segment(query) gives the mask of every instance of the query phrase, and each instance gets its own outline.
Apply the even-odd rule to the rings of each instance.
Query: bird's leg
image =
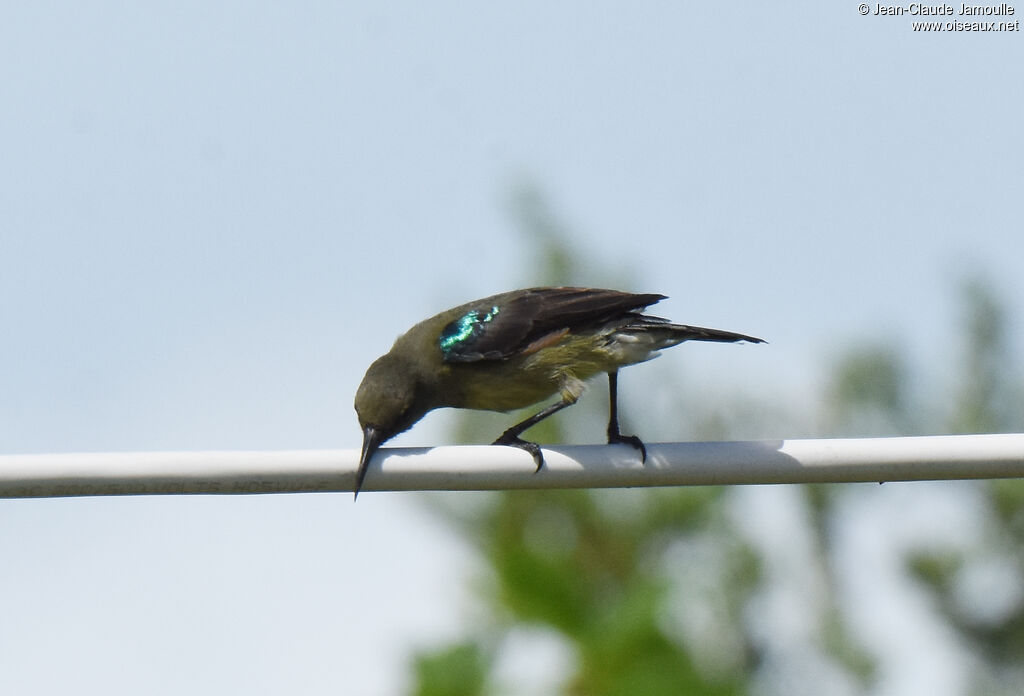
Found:
[[[608,439],[608,444],[614,444],[619,443],[628,444],[640,451],[641,455],[642,463],[645,463],[647,455],[645,445],[637,436],[633,435],[623,436],[619,430],[617,407],[617,370],[608,373],[609,381],[609,394],[610,398],[609,413],[609,422],[607,431]]]
[[[535,443],[523,440],[519,437],[524,431],[557,412],[575,403],[576,398],[562,398],[564,399],[551,405],[508,429],[491,444],[498,445],[504,445],[517,447],[530,453],[536,465],[537,472],[544,466],[544,459],[540,446]]]

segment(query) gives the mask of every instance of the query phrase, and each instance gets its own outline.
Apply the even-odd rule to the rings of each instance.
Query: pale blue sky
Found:
[[[528,254],[509,217],[509,190],[525,180],[543,189],[596,266],[620,268],[637,289],[670,295],[658,312],[675,319],[762,335],[771,346],[737,353],[702,347],[671,352],[644,370],[685,371],[768,398],[799,401],[843,340],[888,335],[936,373],[956,354],[955,283],[976,268],[990,274],[1015,313],[1023,306],[1021,196],[1024,186],[1021,34],[915,34],[909,18],[860,17],[854,3],[525,3],[466,8],[465,3],[51,3],[13,3],[0,24],[0,365],[0,452],[357,447],[360,438],[350,401],[366,365],[412,322],[448,306],[523,284]],[[473,613],[464,585],[472,558],[408,495],[366,494],[355,507],[347,495],[0,502],[0,593],[13,598],[0,625],[0,692],[9,693],[339,693],[394,693],[410,646],[456,634]],[[428,444],[443,436],[444,416],[433,417],[399,444]]]

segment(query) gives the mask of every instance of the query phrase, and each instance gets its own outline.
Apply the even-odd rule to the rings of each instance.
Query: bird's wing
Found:
[[[665,297],[658,294],[635,294],[603,289],[558,287],[530,289],[482,301],[445,326],[439,338],[445,362],[468,362],[505,359],[534,347],[543,347],[545,340],[567,332],[592,327],[651,305]]]

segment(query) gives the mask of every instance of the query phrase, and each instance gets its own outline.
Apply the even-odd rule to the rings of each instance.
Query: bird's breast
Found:
[[[452,393],[452,407],[499,411],[510,411],[526,407],[549,398],[559,390],[559,382],[546,376],[523,374],[515,376],[500,374],[482,374],[478,371],[466,370],[466,375],[461,381],[458,391]]]

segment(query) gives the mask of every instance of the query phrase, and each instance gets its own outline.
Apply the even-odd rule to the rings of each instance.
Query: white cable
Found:
[[[374,457],[362,490],[478,490],[698,485],[934,480],[1024,477],[1024,434],[679,443],[648,444],[647,465],[641,465],[638,451],[626,445],[544,447],[546,467],[538,474],[528,453],[506,446],[451,446],[431,448],[384,448]],[[323,491],[351,491],[359,452],[351,450],[162,452],[12,455],[0,456],[0,498],[110,495],[284,493]]]

